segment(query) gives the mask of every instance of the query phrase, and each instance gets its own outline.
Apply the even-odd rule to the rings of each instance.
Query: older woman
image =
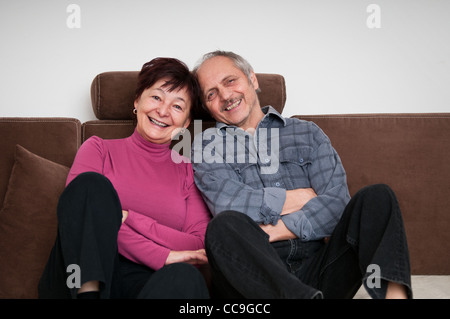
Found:
[[[169,148],[172,136],[189,125],[192,111],[199,104],[199,87],[186,65],[179,60],[168,58],[158,58],[144,64],[139,75],[133,112],[137,119],[136,129],[129,138],[110,140],[92,137],[83,143],[77,154],[67,180],[67,186],[60,199],[58,207],[58,237],[39,285],[40,298],[207,298],[208,293],[203,277],[195,265],[207,263],[204,247],[204,237],[210,215],[194,182],[191,164],[176,159],[181,157]],[[77,284],[75,272],[78,268],[80,276]]]

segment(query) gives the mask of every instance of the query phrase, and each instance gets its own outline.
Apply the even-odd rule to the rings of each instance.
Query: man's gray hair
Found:
[[[230,51],[217,50],[205,54],[196,65],[193,70],[194,75],[196,75],[198,70],[202,65],[206,61],[214,57],[220,56],[229,58],[233,62],[235,66],[239,69],[247,76],[249,83],[252,83],[251,75],[254,71],[250,63],[241,56],[235,53]],[[261,91],[258,88],[257,92]]]

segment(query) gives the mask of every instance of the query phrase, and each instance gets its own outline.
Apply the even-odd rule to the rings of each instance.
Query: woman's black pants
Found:
[[[182,263],[165,266],[157,271],[130,261],[118,253],[117,242],[118,232],[121,225],[122,215],[122,209],[117,193],[108,179],[102,175],[96,173],[88,172],[79,175],[67,186],[60,198],[57,209],[58,221],[58,232],[55,244],[51,252],[49,259],[39,283],[39,297],[56,299],[65,298],[76,298],[79,286],[89,281],[96,280],[100,282],[100,298],[161,298],[165,299],[178,298],[208,298],[208,291],[203,276],[194,266]]]
[[[233,211],[223,212],[217,215],[209,225],[206,235],[206,248],[211,269],[212,281],[212,296],[222,298],[352,298],[363,283],[372,298],[385,298],[388,280],[405,285],[407,292],[412,298],[408,247],[402,217],[395,194],[388,186],[380,184],[366,187],[359,191],[350,201],[328,242],[322,240],[318,241],[303,242],[298,239],[269,243],[267,234],[252,220],[244,214]]]

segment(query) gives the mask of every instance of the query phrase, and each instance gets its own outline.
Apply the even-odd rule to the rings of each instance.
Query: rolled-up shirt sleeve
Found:
[[[350,198],[346,178],[346,174],[338,154],[332,146],[329,140],[317,127],[313,126],[313,131],[316,130],[314,138],[321,141],[311,155],[310,163],[307,168],[311,186],[318,196],[306,203],[301,210],[281,217],[287,228],[304,241],[320,239],[325,237],[330,236],[341,216],[344,209]]]

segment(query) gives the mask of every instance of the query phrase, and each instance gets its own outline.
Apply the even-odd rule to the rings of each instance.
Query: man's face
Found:
[[[234,64],[230,58],[218,56],[210,59],[204,62],[197,72],[200,85],[202,89],[203,99],[206,106],[215,120],[221,122],[237,126],[245,130],[249,128],[255,128],[263,116],[256,93],[256,89],[258,89],[258,83],[255,74],[252,72],[250,84],[246,75],[238,68]]]

